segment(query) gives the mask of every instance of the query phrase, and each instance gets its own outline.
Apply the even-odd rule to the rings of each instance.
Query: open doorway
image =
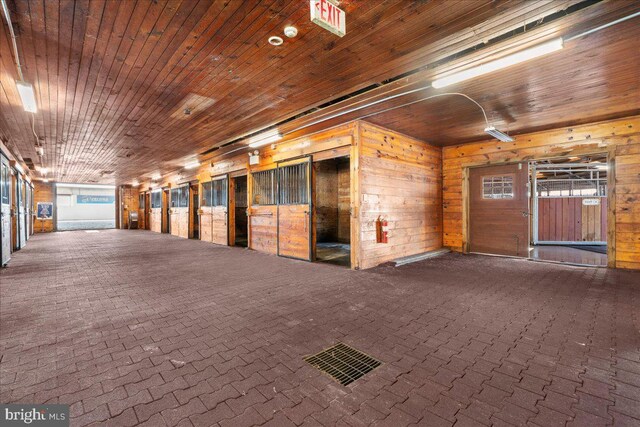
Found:
[[[607,166],[607,155],[589,155],[533,162],[531,167],[532,179],[532,247],[531,258],[536,259],[607,267],[607,213],[608,209]]]
[[[230,235],[229,244],[232,246],[247,247],[248,243],[248,226],[247,209],[248,205],[247,186],[247,175],[232,177],[230,183],[230,203],[229,210],[230,222],[229,229]]]
[[[315,191],[314,222],[316,235],[315,248],[316,261],[328,263],[350,267],[350,254],[351,250],[350,239],[350,168],[349,157],[338,158],[314,162],[314,171]]]
[[[200,230],[199,217],[200,217],[198,213],[200,209],[199,186],[197,182],[190,184],[189,199],[189,238],[194,239],[200,239]]]

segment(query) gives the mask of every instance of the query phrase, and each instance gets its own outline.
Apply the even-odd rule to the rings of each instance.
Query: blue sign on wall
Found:
[[[109,195],[77,195],[77,204],[110,204],[115,203],[115,196]]]

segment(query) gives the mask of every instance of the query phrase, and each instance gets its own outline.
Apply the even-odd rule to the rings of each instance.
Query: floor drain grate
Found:
[[[326,373],[342,385],[347,385],[355,381],[382,364],[381,362],[357,350],[342,343],[339,343],[317,354],[305,357],[304,360],[321,371]]]

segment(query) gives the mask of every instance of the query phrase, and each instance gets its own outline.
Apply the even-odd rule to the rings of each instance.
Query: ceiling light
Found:
[[[549,41],[495,60],[444,76],[436,76],[436,78],[432,83],[432,87],[437,89],[495,71],[559,50],[563,48],[563,42],[562,38],[557,38]]]
[[[157,174],[152,175],[151,178],[154,181],[160,180],[161,179],[161,175],[156,173]]]
[[[283,40],[281,37],[277,36],[272,36],[270,37],[269,37],[268,41],[271,45],[278,46],[283,44]]]
[[[37,113],[37,107],[34,90],[32,84],[22,81],[17,81],[16,86],[20,97],[25,111],[33,113]]]
[[[35,147],[36,151],[36,153],[40,156],[44,156],[44,147],[39,145]]]
[[[45,178],[41,180],[43,181],[41,182],[48,183],[49,181],[49,179]]]
[[[193,169],[198,167],[199,165],[200,167],[200,163],[198,160],[194,160],[185,164],[185,169]]]
[[[515,141],[515,139],[504,133],[498,130],[493,126],[489,126],[484,129],[485,133],[489,134],[490,135],[503,142],[511,142]]]
[[[39,170],[40,173],[44,175],[46,175],[48,172],[48,168],[44,167],[40,167]]]
[[[133,181],[132,184],[133,187],[138,187],[140,185],[138,181]]]
[[[286,37],[291,38],[295,37],[298,33],[298,31],[296,27],[292,26],[288,26],[284,28],[284,33]]]
[[[249,138],[248,142],[249,147],[256,148],[264,146],[282,139],[282,134],[277,131],[275,128],[274,130],[266,132],[256,136]]]

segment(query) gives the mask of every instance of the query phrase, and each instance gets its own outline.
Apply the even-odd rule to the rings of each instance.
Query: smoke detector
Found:
[[[298,33],[298,31],[296,27],[292,26],[288,26],[284,28],[284,33],[286,37],[291,38],[295,37]]]

